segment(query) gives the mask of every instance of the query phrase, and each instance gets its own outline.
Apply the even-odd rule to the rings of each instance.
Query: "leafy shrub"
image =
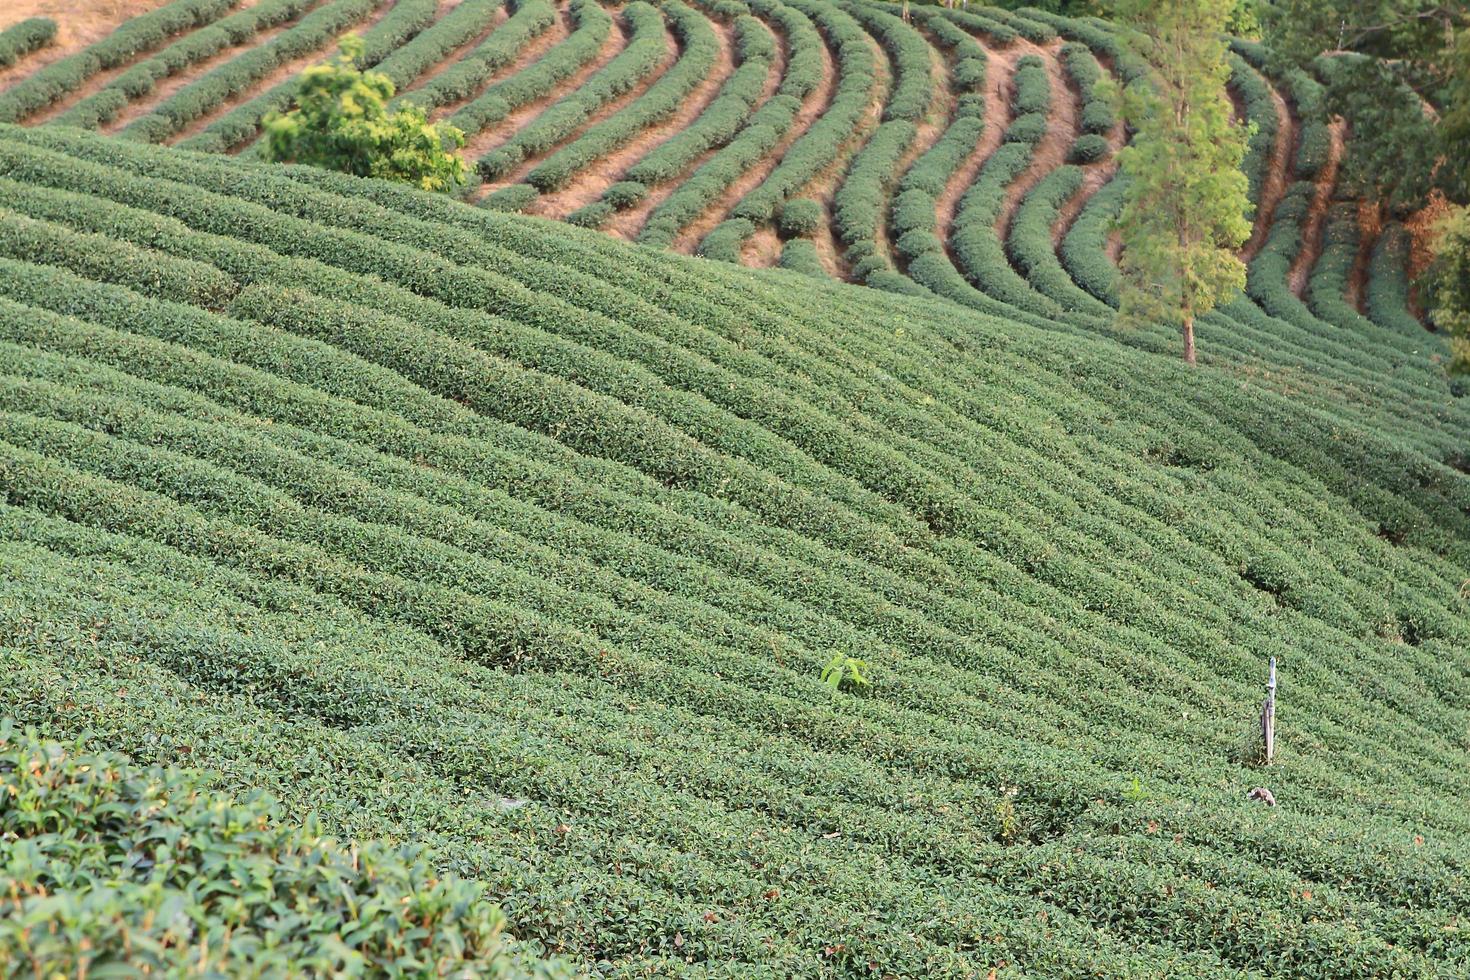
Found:
[[[636,205],[646,198],[648,193],[648,187],[643,183],[632,180],[617,181],[608,187],[603,194],[603,199],[615,210],[625,210]]]
[[[119,754],[92,751],[81,741],[63,744],[16,732],[8,721],[0,721],[0,835],[8,854],[0,897],[0,958],[41,975],[272,973],[357,973],[548,978],[572,975],[568,969],[527,955],[506,939],[504,915],[482,898],[483,887],[437,873],[421,849],[367,842],[346,847],[323,835],[314,823],[293,829],[276,802],[259,792],[237,800],[212,789],[203,772],[136,766]]]
[[[1086,164],[1105,159],[1110,152],[1111,148],[1107,139],[1099,135],[1085,134],[1075,140],[1068,153],[1068,162],[1075,164]]]
[[[268,115],[264,121],[268,159],[323,167],[354,174],[412,183],[427,191],[447,191],[463,181],[465,167],[453,151],[463,144],[464,133],[444,123],[429,125],[423,111],[409,105],[390,113],[385,106],[395,88],[385,75],[357,70],[353,61],[362,51],[361,39],[350,36],[342,42],[342,54],[336,62],[307,69],[297,93],[297,107],[287,113]]]
[[[870,681],[864,672],[867,668],[866,662],[859,658],[854,658],[838,651],[825,664],[821,673],[821,682],[832,694],[844,689],[864,689],[870,686]]]
[[[811,199],[801,198],[786,201],[782,206],[780,218],[780,230],[785,237],[801,237],[810,235],[819,227],[823,219],[823,209],[819,202]]]
[[[57,26],[54,20],[44,17],[30,17],[0,31],[0,68],[9,68],[26,55],[42,48],[51,43],[57,33]]]

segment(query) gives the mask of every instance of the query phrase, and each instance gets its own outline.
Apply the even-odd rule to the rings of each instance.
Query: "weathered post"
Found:
[[[1276,658],[1272,656],[1269,662],[1269,673],[1266,696],[1261,715],[1262,734],[1264,746],[1264,765],[1271,765],[1274,755],[1274,733],[1275,707],[1277,680],[1276,671]]]

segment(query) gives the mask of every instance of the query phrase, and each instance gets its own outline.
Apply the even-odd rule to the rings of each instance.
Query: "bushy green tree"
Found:
[[[1153,70],[1122,94],[1123,113],[1137,136],[1117,157],[1130,179],[1118,225],[1125,246],[1120,265],[1120,317],[1123,322],[1168,322],[1180,325],[1186,363],[1195,364],[1194,320],[1243,288],[1247,272],[1236,251],[1250,235],[1248,181],[1240,169],[1248,138],[1247,128],[1234,122],[1225,89],[1229,71],[1223,31],[1235,6],[1234,0],[1117,0],[1114,14],[1131,26],[1129,42]]]
[[[1437,230],[1437,256],[1430,274],[1431,293],[1433,298],[1432,316],[1436,324],[1449,334],[1453,355],[1452,367],[1459,372],[1470,373],[1470,208],[1461,208],[1454,211],[1443,220]]]
[[[1357,191],[1403,210],[1416,209],[1435,188],[1457,203],[1470,203],[1470,3],[1432,0],[1269,0],[1261,8],[1265,38],[1276,62],[1316,69],[1329,88],[1323,111],[1344,117],[1352,133],[1353,146],[1343,163],[1343,177]]]
[[[446,191],[463,182],[466,168],[454,151],[464,144],[464,132],[444,122],[430,124],[421,108],[408,104],[390,113],[386,104],[394,94],[394,83],[384,74],[361,70],[356,66],[364,48],[360,39],[351,34],[343,39],[338,59],[305,70],[294,108],[285,113],[271,113],[264,121],[267,158],[274,161],[300,163],[354,174],[412,183],[428,191]]]

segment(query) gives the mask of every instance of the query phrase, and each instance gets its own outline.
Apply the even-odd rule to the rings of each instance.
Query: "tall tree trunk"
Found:
[[[1196,364],[1196,353],[1194,333],[1194,316],[1186,316],[1181,327],[1184,343],[1184,359],[1186,363],[1192,366]]]

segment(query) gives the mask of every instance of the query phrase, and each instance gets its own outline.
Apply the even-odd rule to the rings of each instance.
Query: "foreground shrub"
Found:
[[[209,789],[201,772],[132,765],[123,755],[91,752],[83,743],[62,744],[14,733],[8,722],[0,722],[0,839],[8,856],[0,881],[0,962],[26,965],[35,976],[142,975],[406,974],[552,978],[570,973],[514,949],[503,933],[505,921],[499,909],[481,900],[481,886],[438,874],[417,848],[371,842],[344,846],[307,827],[285,825],[279,805],[261,793],[237,800]]]

